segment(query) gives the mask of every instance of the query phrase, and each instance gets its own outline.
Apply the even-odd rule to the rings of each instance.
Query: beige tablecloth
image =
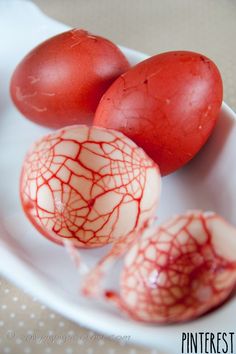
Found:
[[[171,50],[181,49],[199,51],[213,59],[220,68],[224,83],[224,99],[236,111],[236,67],[235,63],[236,49],[235,43],[236,29],[236,1],[232,0],[95,0],[33,0],[43,11],[53,17],[72,26],[77,26],[109,38],[115,42],[150,54]],[[160,353],[154,349],[140,348],[126,341],[115,341],[96,334],[71,322],[52,311],[4,279],[0,277],[0,353],[21,354],[25,353],[44,354],[71,354],[75,353],[88,354],[98,353],[107,354],[145,354]]]

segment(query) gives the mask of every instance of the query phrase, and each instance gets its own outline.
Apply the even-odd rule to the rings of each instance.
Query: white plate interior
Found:
[[[17,63],[30,49],[43,40],[68,28],[68,27],[45,16],[32,3],[16,0],[1,0],[0,5],[0,75],[1,79],[0,90],[0,164],[1,168],[0,181],[0,227],[1,231],[0,246],[0,272],[21,287],[26,289],[55,310],[76,322],[105,334],[130,335],[132,341],[161,349],[165,353],[175,353],[178,347],[180,351],[181,332],[218,331],[235,331],[235,325],[236,301],[235,296],[219,309],[194,321],[182,325],[163,326],[145,325],[131,321],[110,306],[85,299],[78,294],[80,278],[67,256],[63,248],[53,244],[41,236],[27,221],[21,209],[18,193],[18,183],[20,170],[24,155],[33,141],[50,130],[36,125],[23,118],[13,105],[9,96],[9,79]],[[197,157],[186,167],[177,173],[163,179],[161,206],[158,213],[159,221],[163,221],[174,213],[179,213],[186,210],[199,208],[218,212],[235,224],[234,214],[236,209],[236,127],[235,114],[224,103],[219,122],[210,140]],[[104,250],[82,251],[86,263],[92,264],[106,251]],[[122,47],[130,62],[135,63],[144,59],[147,55]],[[108,284],[114,287],[118,280],[118,276],[108,279]]]

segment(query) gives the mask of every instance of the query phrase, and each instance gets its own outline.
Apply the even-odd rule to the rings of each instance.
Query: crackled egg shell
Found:
[[[173,218],[156,229],[151,228],[139,239],[126,255],[124,267],[121,276],[121,292],[120,297],[113,292],[107,293],[108,298],[114,301],[133,318],[140,321],[162,323],[169,323],[190,320],[206,312],[222,303],[230,294],[236,285],[236,229],[217,214],[207,212],[193,211]]]
[[[223,90],[221,76],[215,64],[208,58],[200,54],[186,51],[176,51],[156,55],[136,65],[118,78],[105,93],[97,108],[94,121],[94,125],[100,126],[121,131],[144,149],[147,153],[159,166],[162,176],[175,171],[192,159],[208,139],[216,123],[222,102],[222,94]]]
[[[91,124],[94,113],[101,97],[106,90],[117,77],[129,69],[129,63],[118,47],[109,40],[80,29],[72,29],[72,30],[62,33],[51,38],[40,44],[24,57],[15,70],[12,77],[10,90],[13,101],[20,112],[29,119],[35,122],[49,127],[58,128],[73,124]]]
[[[121,133],[116,131],[82,125],[78,125],[65,128],[48,135],[37,141],[27,155],[24,162],[21,176],[20,189],[22,205],[27,216],[32,223],[43,235],[56,242],[62,244],[64,239],[71,240],[76,247],[92,247],[101,246],[114,241],[140,227],[155,214],[160,192],[160,176],[158,167],[146,154],[142,149]]]

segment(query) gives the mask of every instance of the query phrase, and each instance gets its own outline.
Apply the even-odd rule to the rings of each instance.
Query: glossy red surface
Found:
[[[56,128],[77,123],[81,123],[90,124],[94,113],[101,97],[114,80],[121,74],[125,72],[129,67],[128,61],[116,45],[104,38],[93,35],[83,30],[74,29],[56,36],[47,40],[32,50],[18,65],[12,77],[10,90],[12,98],[16,106],[24,116],[37,123],[50,127]]]
[[[107,91],[100,102],[95,115],[94,125],[115,129],[121,131],[145,150],[147,154],[157,162],[163,175],[173,172],[191,160],[207,140],[216,123],[222,102],[222,82],[220,74],[215,64],[209,59],[200,54],[189,52],[181,51],[177,52],[168,52],[154,56],[140,63],[118,78]]]

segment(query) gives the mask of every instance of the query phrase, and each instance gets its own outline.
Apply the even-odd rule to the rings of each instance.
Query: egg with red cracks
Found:
[[[122,75],[114,82],[104,95],[97,108],[93,125],[105,127],[121,131],[144,149],[147,153],[159,165],[162,176],[175,171],[191,160],[208,139],[216,123],[222,103],[222,82],[220,74],[215,64],[208,58],[200,54],[184,51],[176,51],[156,55],[138,64]]]
[[[210,212],[193,211],[173,217],[167,222],[155,228],[149,228],[135,243],[126,255],[124,267],[121,274],[121,295],[107,291],[106,296],[134,319],[140,321],[158,323],[170,323],[190,320],[203,314],[221,304],[230,294],[236,285],[236,229],[217,214]]]
[[[21,175],[20,190],[22,205],[27,216],[34,226],[45,236],[59,244],[63,244],[65,240],[70,240],[75,247],[97,247],[110,243],[124,236],[141,227],[151,218],[155,215],[160,193],[160,175],[158,167],[146,154],[141,148],[121,133],[116,131],[81,125],[67,127],[46,136],[36,142],[25,158]]]
[[[19,64],[15,70],[12,77],[10,86],[11,96],[18,110],[27,118],[39,124],[55,128],[59,128],[67,125],[76,124],[90,124],[99,101],[103,94],[115,79],[129,68],[129,63],[118,47],[107,39],[91,34],[86,31],[77,29],[74,29],[58,35],[47,40],[32,50]]]

